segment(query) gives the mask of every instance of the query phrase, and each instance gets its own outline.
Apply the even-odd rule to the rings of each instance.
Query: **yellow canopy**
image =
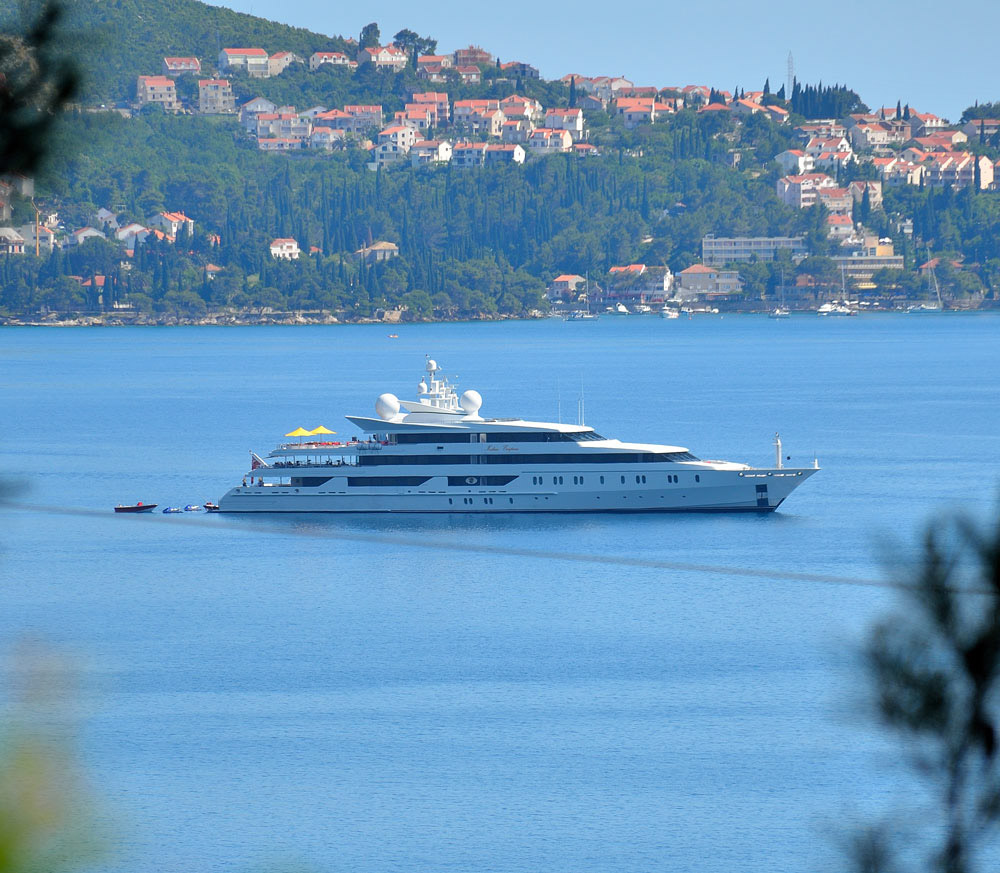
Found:
[[[304,436],[311,435],[311,432],[307,430],[300,426],[295,430],[291,432],[286,434],[286,436],[291,437],[299,437]]]
[[[336,432],[328,429],[324,426],[320,425],[308,433],[311,435],[322,435],[320,434],[329,435],[335,435]]]

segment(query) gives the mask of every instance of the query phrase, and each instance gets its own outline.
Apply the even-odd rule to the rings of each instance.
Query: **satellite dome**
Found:
[[[433,372],[437,370],[438,366],[435,360],[431,359],[428,359],[426,365],[426,370],[429,372]]]
[[[377,415],[385,421],[390,421],[397,415],[400,409],[400,403],[397,397],[390,393],[384,393],[377,398],[375,406]]]
[[[422,378],[418,385],[417,389],[419,394],[424,394],[428,393],[428,387],[425,381]]]
[[[471,389],[465,391],[461,396],[459,403],[462,409],[470,416],[476,415],[481,407],[483,402],[481,395],[476,391]]]

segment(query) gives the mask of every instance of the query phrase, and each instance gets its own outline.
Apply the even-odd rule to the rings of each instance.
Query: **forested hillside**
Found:
[[[128,120],[112,114],[82,113],[68,120],[40,188],[57,204],[68,225],[83,225],[98,207],[110,205],[137,220],[163,209],[183,209],[197,224],[190,247],[151,244],[139,248],[130,270],[121,270],[115,245],[95,240],[43,267],[44,276],[106,274],[120,293],[154,307],[215,305],[342,308],[367,314],[373,307],[406,303],[415,313],[518,313],[541,305],[545,284],[558,272],[605,274],[611,265],[639,259],[680,269],[698,257],[705,232],[773,233],[810,232],[823,242],[815,214],[786,208],[773,197],[774,170],[755,175],[732,172],[721,163],[729,141],[715,135],[727,131],[742,142],[762,142],[782,133],[762,118],[735,129],[732,120],[686,112],[672,126],[631,133],[608,126],[597,137],[609,144],[601,157],[555,156],[526,165],[466,169],[448,166],[413,169],[404,165],[372,173],[365,168],[366,155],[359,151],[295,157],[260,153],[228,120],[172,117],[153,112]],[[32,258],[7,267],[7,279],[21,290],[7,294],[7,305],[18,308],[44,302],[33,289],[39,268]],[[370,268],[351,256],[362,245],[381,238],[399,244],[401,257]],[[305,252],[313,245],[321,251],[292,264],[272,262],[267,245],[272,238],[294,236]],[[209,285],[202,269],[209,261],[225,269]],[[206,233],[218,233],[222,245],[210,248]],[[65,282],[59,288],[86,296]]]
[[[370,317],[378,310],[402,306],[411,317],[519,314],[545,308],[544,289],[559,273],[587,274],[600,285],[612,266],[638,262],[679,272],[699,260],[705,236],[805,236],[810,257],[796,265],[787,260],[739,264],[744,301],[768,299],[795,273],[822,287],[840,288],[824,205],[797,210],[780,202],[774,190],[781,171],[773,157],[801,145],[793,125],[809,117],[865,108],[849,87],[795,86],[790,102],[766,93],[766,100],[793,109],[792,124],[776,124],[766,114],[685,110],[629,129],[621,116],[587,107],[588,154],[554,154],[517,164],[465,168],[451,164],[416,167],[405,161],[371,172],[363,136],[334,152],[265,153],[232,116],[170,115],[150,105],[130,117],[95,109],[94,102],[131,97],[137,74],[158,72],[164,54],[197,55],[210,67],[220,46],[237,45],[298,52],[344,48],[342,41],[189,0],[96,0],[71,6],[89,109],[67,113],[51,146],[45,171],[37,178],[36,197],[45,210],[58,212],[61,236],[90,224],[112,236],[95,213],[108,209],[123,223],[145,223],[161,211],[182,212],[194,220],[194,235],[147,241],[128,252],[122,242],[97,238],[42,257],[0,258],[0,316],[52,310],[102,310],[124,300],[143,312],[192,315],[219,309],[329,310],[348,318]],[[875,276],[876,289],[896,289],[912,297],[929,293],[928,279],[914,269],[933,253],[944,256],[936,275],[945,289],[964,296],[1000,287],[1000,199],[996,193],[907,185],[885,188],[884,210],[862,200],[852,217],[872,233],[891,238],[906,267]],[[416,89],[427,89],[411,67],[401,72],[292,67],[280,75],[256,80],[236,71],[230,75],[239,102],[256,95],[299,107],[381,103],[390,119]],[[528,94],[547,107],[568,107],[574,89],[561,82],[509,80],[490,63],[480,85],[447,84],[450,99]],[[871,161],[844,165],[833,171],[838,185],[878,176]],[[399,257],[372,264],[355,252],[377,240],[397,244]],[[271,259],[271,240],[294,237],[304,256],[291,262]],[[14,196],[12,224],[23,228],[36,217],[28,199]],[[969,147],[995,158],[997,149],[981,136]],[[178,80],[178,91],[193,88],[191,75]],[[447,128],[442,134],[453,141],[464,133]],[[9,15],[13,0],[0,0]]]

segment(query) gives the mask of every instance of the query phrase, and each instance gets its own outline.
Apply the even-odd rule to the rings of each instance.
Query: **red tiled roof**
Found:
[[[258,48],[223,48],[222,52],[230,56],[267,57],[267,53],[264,49]]]
[[[688,274],[688,275],[695,274],[701,274],[718,273],[716,269],[700,264],[695,264],[681,271],[681,275]]]

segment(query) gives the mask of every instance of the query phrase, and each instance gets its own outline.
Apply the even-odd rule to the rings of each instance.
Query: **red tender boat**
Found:
[[[118,505],[114,508],[114,512],[119,513],[137,513],[150,512],[156,508],[157,504],[145,504],[140,501],[136,504],[132,505]]]

